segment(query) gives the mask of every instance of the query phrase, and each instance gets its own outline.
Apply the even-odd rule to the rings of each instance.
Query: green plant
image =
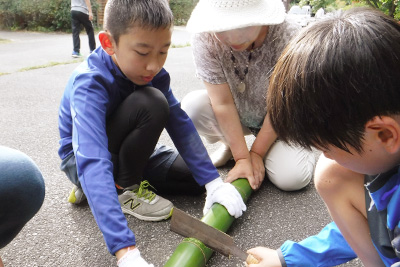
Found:
[[[70,0],[0,0],[0,28],[6,29],[17,30],[51,31],[63,31],[70,32],[71,30]],[[96,1],[92,1],[93,14],[97,14],[98,5]],[[95,26],[98,24],[95,16],[93,22]]]
[[[192,11],[198,2],[198,0],[170,0],[170,6],[172,11],[174,15],[174,24],[178,26],[179,25],[186,25],[187,22],[190,17]]]
[[[56,31],[71,32],[70,4],[70,0],[0,0],[0,29],[15,30],[49,31]],[[199,0],[170,0],[170,6],[174,16],[174,25],[186,25],[191,13],[198,1]],[[98,10],[101,10],[97,1],[93,0],[91,2],[94,16],[93,23],[96,30],[102,25],[98,24],[97,18]]]
[[[380,10],[386,14],[396,19],[400,19],[400,9],[398,0],[353,0],[355,1],[349,0],[300,0],[299,3],[300,6],[305,5],[311,5],[314,13],[320,8],[324,8],[326,12],[331,12],[338,9],[346,9],[357,6],[369,6]]]

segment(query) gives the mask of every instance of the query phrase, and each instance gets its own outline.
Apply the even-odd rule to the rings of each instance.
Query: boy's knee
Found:
[[[21,190],[20,187],[24,187],[31,188],[38,191],[40,195],[44,194],[44,182],[42,174],[38,167],[35,163],[30,157],[23,153],[19,151],[9,148],[4,147],[0,147],[0,166],[1,174],[2,188],[8,187],[9,188],[13,188],[13,190]]]
[[[6,148],[5,150],[1,149],[0,158],[1,185],[0,196],[0,206],[2,210],[8,210],[9,213],[19,214],[19,216],[28,220],[40,209],[44,200],[45,192],[45,186],[42,174],[36,164],[28,156],[21,152],[11,149]],[[2,157],[5,155],[9,156],[6,158]]]
[[[12,190],[14,197],[15,203],[19,203],[26,208],[25,212],[29,213],[33,216],[40,208],[44,200],[45,194],[45,186],[43,177],[39,169],[35,163],[31,159],[27,157],[17,165],[15,166],[16,172],[14,178],[15,183],[12,184],[13,189]]]
[[[143,89],[144,94],[150,98],[149,101],[154,102],[154,104],[160,105],[163,108],[168,108],[169,106],[167,100],[165,96],[159,89],[152,87],[149,86],[144,88]]]
[[[44,181],[42,175],[39,170],[36,166],[33,166],[37,168],[32,169],[31,175],[29,179],[27,184],[25,185],[27,190],[29,190],[29,193],[25,191],[25,198],[26,206],[30,206],[32,214],[32,216],[37,212],[38,212],[42,205],[44,200],[45,194],[45,186]]]
[[[153,87],[147,86],[136,91],[132,96],[132,105],[137,106],[142,110],[147,110],[147,112],[153,116],[160,117],[158,116],[165,117],[166,120],[169,115],[169,105],[167,100],[163,93],[159,90]]]
[[[317,191],[320,195],[324,195],[328,193],[334,192],[340,189],[346,182],[347,170],[334,161],[326,158],[324,155],[321,155],[316,167],[314,179],[314,183]]]

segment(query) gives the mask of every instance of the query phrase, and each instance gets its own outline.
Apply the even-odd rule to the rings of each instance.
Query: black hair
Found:
[[[110,33],[118,45],[119,37],[127,32],[134,27],[139,27],[151,30],[153,29],[168,28],[173,25],[173,15],[167,0],[108,0],[105,9],[104,20],[104,24],[103,28]]]
[[[394,20],[378,10],[367,8],[354,8],[346,11],[340,11],[330,16],[326,17],[303,29],[287,46],[277,63],[271,78],[267,96],[267,111],[270,116],[272,126],[281,140],[308,148],[315,147],[325,148],[329,145],[333,145],[348,152],[348,144],[358,152],[362,152],[362,143],[365,130],[365,124],[375,116],[400,114],[400,25]]]

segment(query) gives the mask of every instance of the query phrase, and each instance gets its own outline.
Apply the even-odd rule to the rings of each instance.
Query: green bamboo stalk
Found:
[[[165,267],[204,267],[211,256],[213,251],[207,247],[200,241],[194,238],[185,238],[177,247],[164,266]],[[230,215],[225,207],[217,203],[215,203],[201,220],[205,223],[215,228],[225,232],[229,229],[235,218]],[[247,179],[242,178],[236,180],[232,183],[237,189],[241,195],[245,203],[246,203],[252,192],[252,190]]]

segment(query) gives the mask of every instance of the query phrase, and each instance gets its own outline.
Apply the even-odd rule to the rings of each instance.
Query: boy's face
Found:
[[[382,123],[376,120],[386,120],[387,117],[383,117],[373,121],[367,123],[367,124],[362,147],[363,151],[359,153],[352,147],[348,145],[350,153],[329,144],[326,149],[321,149],[325,157],[334,160],[339,164],[346,168],[358,173],[364,174],[373,175],[385,172],[389,170],[400,163],[399,138],[399,134],[400,125],[393,120],[391,120],[395,123],[389,124]]]
[[[134,83],[138,85],[147,85],[162,68],[166,60],[168,52],[171,42],[172,28],[162,29],[164,28],[150,30],[139,27],[134,27],[125,34],[120,36],[118,46],[112,40],[114,53],[112,56],[113,61],[128,78]]]
[[[322,151],[325,157],[334,160],[339,164],[344,167],[358,173],[365,174],[374,175],[383,172],[387,171],[387,169],[382,167],[380,163],[381,157],[377,157],[377,153],[372,153],[371,149],[367,147],[367,143],[363,145],[364,151],[360,154],[353,148],[349,146],[350,153],[331,145],[328,146],[327,149],[323,149]]]

